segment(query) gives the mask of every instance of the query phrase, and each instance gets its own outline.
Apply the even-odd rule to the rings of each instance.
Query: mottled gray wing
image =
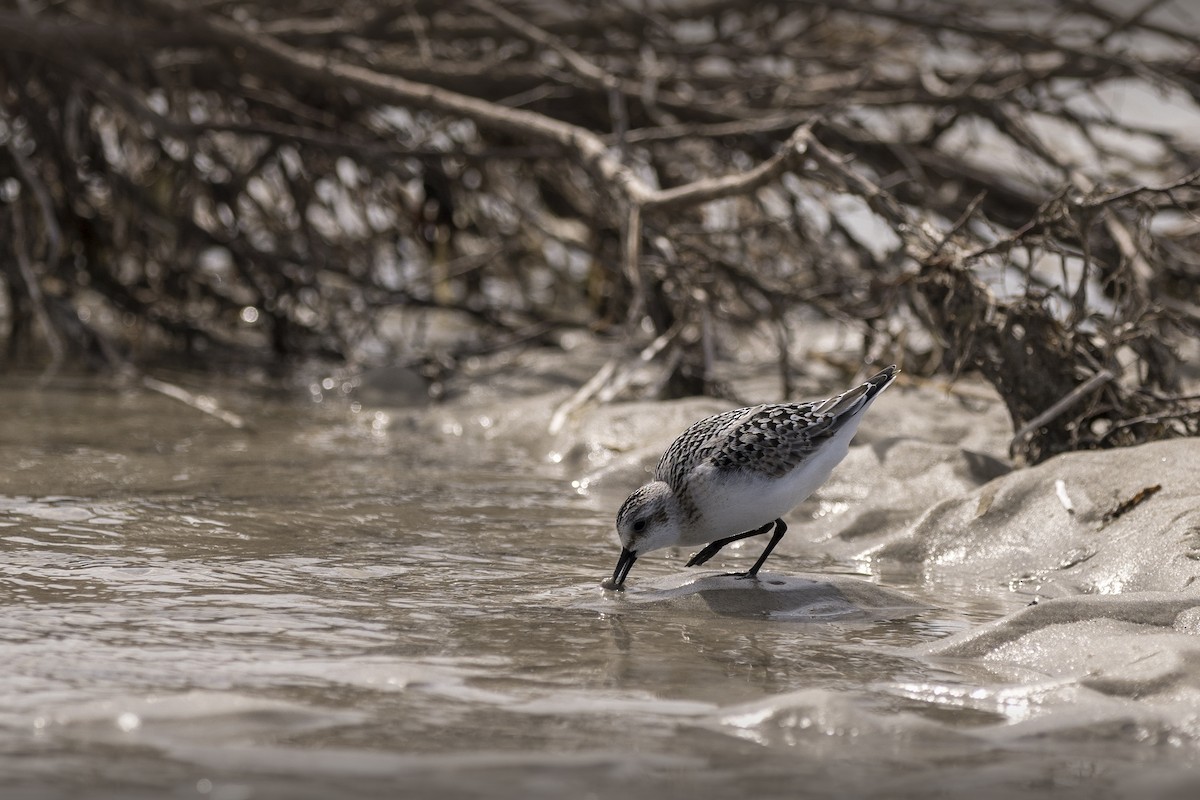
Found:
[[[677,491],[681,489],[684,477],[693,469],[726,445],[730,433],[736,426],[739,420],[761,407],[735,409],[705,418],[690,425],[665,451],[655,470],[655,478],[666,482]]]
[[[777,478],[792,471],[807,459],[823,441],[836,433],[866,407],[870,401],[891,383],[898,371],[895,366],[890,366],[860,385],[826,400],[795,404],[770,404],[738,409],[713,416],[695,423],[673,442],[659,462],[655,476],[678,491],[686,475],[699,464],[709,463],[719,470],[751,472]]]
[[[843,415],[819,411],[820,402],[799,404],[776,404],[756,407],[730,429],[720,444],[712,449],[706,460],[720,471],[751,472],[770,477],[782,477],[804,462],[826,438],[840,429]]]

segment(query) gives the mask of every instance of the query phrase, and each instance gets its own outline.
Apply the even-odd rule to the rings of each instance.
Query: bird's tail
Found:
[[[901,370],[895,365],[891,365],[869,379],[862,384],[850,390],[827,400],[813,411],[814,413],[828,415],[836,418],[849,413],[854,413],[864,408],[877,396],[892,383]]]

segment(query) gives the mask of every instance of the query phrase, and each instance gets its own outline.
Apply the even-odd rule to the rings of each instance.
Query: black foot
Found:
[[[722,573],[719,577],[729,577],[738,580],[744,580],[748,579],[757,580],[758,578],[757,573],[745,572],[731,572],[729,573]]]

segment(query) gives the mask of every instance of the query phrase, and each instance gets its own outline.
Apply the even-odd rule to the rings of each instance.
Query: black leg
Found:
[[[719,552],[724,546],[736,541],[753,536],[765,533],[776,522],[771,522],[758,529],[745,532],[711,542],[689,560],[685,566],[690,567],[704,564]]]
[[[774,521],[775,529],[770,541],[754,565],[743,577],[750,578],[756,577],[757,574],[778,542],[781,540],[787,529],[785,522],[780,518]]]

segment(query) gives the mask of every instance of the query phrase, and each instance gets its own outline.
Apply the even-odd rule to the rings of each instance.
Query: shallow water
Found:
[[[336,796],[557,797],[927,796],[969,791],[982,797],[1187,795],[1196,788],[1194,743],[1131,744],[1140,731],[1007,738],[994,732],[1028,718],[1058,689],[1047,680],[1004,691],[996,674],[976,663],[924,660],[908,650],[1022,607],[1027,597],[955,586],[782,548],[767,566],[781,586],[800,573],[849,576],[909,595],[915,605],[854,614],[769,614],[712,597],[758,598],[750,584],[701,593],[678,557],[640,560],[622,596],[598,588],[617,558],[610,520],[619,496],[577,493],[566,470],[520,442],[489,438],[467,410],[455,425],[455,409],[374,411],[339,403],[226,391],[221,401],[253,422],[241,432],[160,395],[64,378],[45,388],[6,378],[0,390],[5,466],[0,475],[0,791],[7,797],[323,798]],[[751,544],[714,565],[737,569],[758,546]]]

